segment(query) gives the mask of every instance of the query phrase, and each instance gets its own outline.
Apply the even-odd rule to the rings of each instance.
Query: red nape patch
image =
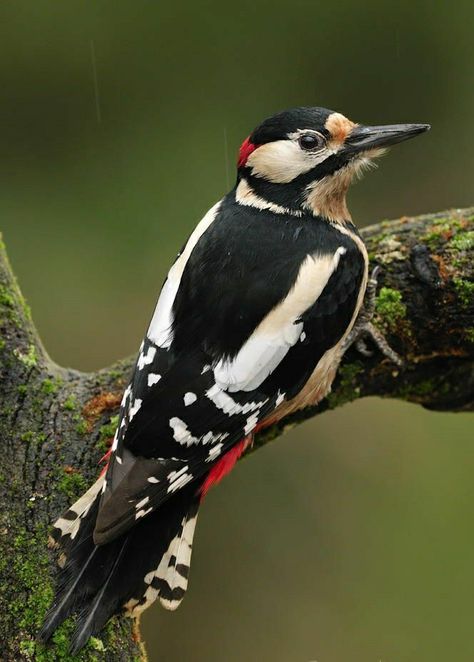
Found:
[[[239,151],[238,167],[242,167],[246,165],[247,160],[253,151],[254,151],[260,146],[250,142],[250,137],[247,137],[242,144]]]
[[[199,491],[201,500],[206,496],[211,487],[219,483],[233,468],[237,461],[253,440],[253,435],[249,435],[243,439],[224,455],[212,468],[206,477]]]

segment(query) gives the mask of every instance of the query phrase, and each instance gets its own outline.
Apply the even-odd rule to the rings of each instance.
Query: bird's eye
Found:
[[[298,143],[302,150],[309,151],[314,150],[322,146],[324,140],[321,135],[315,134],[304,134],[299,137]]]

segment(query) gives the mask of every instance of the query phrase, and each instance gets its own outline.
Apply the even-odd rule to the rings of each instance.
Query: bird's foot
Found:
[[[380,267],[376,266],[373,270],[368,282],[364,304],[352,329],[344,342],[343,351],[347,351],[353,344],[364,357],[370,357],[374,353],[367,347],[366,338],[370,337],[373,342],[378,348],[384,356],[400,367],[403,365],[402,359],[390,346],[381,332],[373,325],[372,320],[375,312],[376,296]]]

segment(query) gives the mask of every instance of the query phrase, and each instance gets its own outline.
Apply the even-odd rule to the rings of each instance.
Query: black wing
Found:
[[[188,255],[172,302],[170,338],[161,348],[147,337],[140,352],[131,383],[124,396],[113,456],[107,474],[107,489],[103,499],[95,533],[98,543],[111,540],[148,514],[184,486],[194,481],[197,487],[215,462],[266,418],[285,399],[290,399],[302,388],[322,355],[342,337],[352,319],[364,270],[363,258],[353,241],[322,221],[282,217],[257,210],[248,210],[227,199],[220,208],[213,222]],[[279,305],[291,298],[297,277],[309,255],[313,257],[312,274],[326,269],[338,252],[337,266],[327,274],[322,292],[316,294],[298,318],[285,320],[284,331],[267,343],[257,333],[257,341],[264,344],[255,346],[255,332]],[[220,383],[216,375],[232,374],[232,369],[243,365],[252,378],[242,390]],[[262,363],[259,383],[254,387],[255,358]]]

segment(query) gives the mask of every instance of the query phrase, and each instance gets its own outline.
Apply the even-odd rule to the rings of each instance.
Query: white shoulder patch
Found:
[[[154,343],[160,347],[165,348],[169,348],[172,342],[172,336],[171,329],[173,320],[172,313],[172,309],[180,284],[183,273],[190,256],[198,241],[214,220],[218,212],[221,202],[219,200],[206,214],[197,226],[191,235],[184,249],[171,268],[162,289],[149,327],[147,333],[148,338]]]
[[[347,250],[340,246],[333,255],[323,256],[308,255],[300,268],[295,284],[286,297],[270,311],[255,330],[235,357],[231,360],[221,360],[213,370],[218,388],[231,392],[254,390],[271,374],[286,355],[289,350],[300,338],[303,331],[303,323],[297,321],[317,300],[339,263],[340,258]]]

